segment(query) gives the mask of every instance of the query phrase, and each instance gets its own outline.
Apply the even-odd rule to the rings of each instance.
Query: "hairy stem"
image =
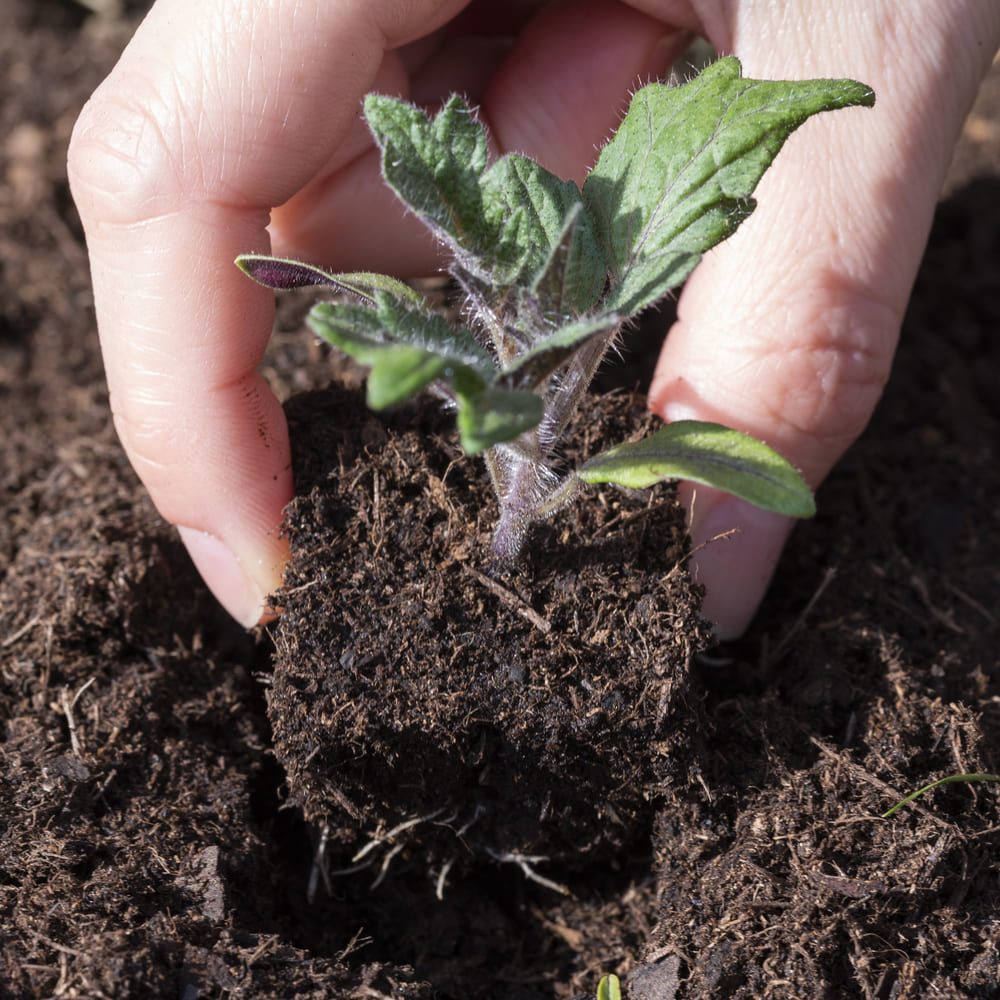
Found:
[[[492,548],[494,558],[499,565],[505,567],[514,563],[520,554],[530,526],[537,517],[537,512],[551,493],[553,476],[551,470],[542,461],[521,455],[511,457],[512,464],[503,477],[503,492],[500,496],[500,516],[493,535]]]
[[[605,334],[595,338],[576,352],[568,364],[567,369],[557,383],[538,430],[538,435],[546,456],[550,455],[561,440],[567,426],[608,350],[618,335],[620,326]]]
[[[493,556],[500,566],[509,566],[516,561],[523,547],[530,526],[537,520],[548,518],[572,499],[579,490],[580,480],[572,474],[558,482],[548,461],[558,445],[567,426],[618,331],[614,329],[588,343],[574,355],[563,374],[554,378],[542,423],[532,431],[522,435],[513,446],[490,449],[485,460],[500,503],[500,516],[492,541]]]

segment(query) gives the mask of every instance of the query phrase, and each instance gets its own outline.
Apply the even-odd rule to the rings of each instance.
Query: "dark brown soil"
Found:
[[[582,548],[547,528],[534,537],[526,572],[488,584],[479,537],[489,519],[475,463],[457,463],[447,427],[417,407],[375,422],[345,389],[290,402],[300,491],[289,522],[299,553],[274,635],[246,636],[218,610],[138,485],[112,433],[91,305],[85,250],[66,187],[64,151],[77,110],[128,39],[137,12],[128,5],[101,17],[57,0],[1,0],[0,50],[0,607],[0,997],[568,997],[593,993],[600,973],[617,971],[633,998],[990,998],[1000,994],[1000,807],[995,784],[947,784],[885,821],[878,816],[903,794],[946,774],[997,770],[1000,733],[1000,339],[1000,74],[995,71],[965,132],[910,310],[895,374],[871,428],[819,494],[820,516],[797,529],[758,620],[745,640],[706,655],[683,569],[683,544],[666,490],[649,499],[610,492],[565,521]],[[283,397],[327,386],[331,363],[300,326],[301,300],[288,299],[265,371]],[[529,854],[528,870],[570,889],[568,896],[530,879],[515,857]],[[322,461],[307,458],[315,439],[326,440]],[[325,868],[313,867],[325,823]],[[592,595],[603,581],[624,603]],[[347,505],[362,515],[345,537]],[[435,815],[387,838],[402,821]],[[618,395],[616,421],[635,406]]]
[[[285,611],[275,629],[277,652],[269,697],[276,753],[286,770],[293,799],[309,819],[327,828],[329,841],[354,849],[413,819],[427,818],[367,855],[373,864],[391,847],[411,855],[421,844],[429,868],[486,859],[535,857],[577,868],[647,843],[658,792],[685,770],[696,713],[683,697],[692,656],[710,643],[685,568],[684,514],[666,488],[633,495],[593,491],[553,524],[535,528],[517,570],[499,574],[490,563],[490,535],[498,513],[485,468],[464,458],[437,407],[394,414],[394,426],[365,412],[361,393],[315,393],[294,398],[288,408],[297,451],[293,461],[299,495],[286,518],[295,556],[278,601]],[[621,441],[650,423],[642,398],[617,394],[590,408],[578,425]]]

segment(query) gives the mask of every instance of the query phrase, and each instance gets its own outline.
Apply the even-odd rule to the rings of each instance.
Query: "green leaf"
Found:
[[[575,353],[586,340],[603,335],[610,339],[619,326],[619,317],[613,314],[598,313],[583,316],[558,328],[538,341],[502,369],[503,384],[537,386]]]
[[[312,308],[308,320],[309,325],[317,335],[370,369],[367,387],[368,406],[376,410],[387,408],[415,395],[439,379],[451,382],[460,372],[469,393],[473,385],[484,386],[496,375],[490,358],[472,340],[468,331],[456,331],[440,316],[425,317],[403,310],[401,305],[380,292],[376,292],[380,307],[377,311],[358,305],[322,303]],[[399,332],[414,334],[413,327],[419,323],[419,333],[406,342]]]
[[[478,342],[472,332],[464,327],[455,327],[443,316],[437,313],[426,314],[421,310],[412,308],[409,302],[402,302],[394,298],[390,293],[375,292],[376,305],[375,314],[387,338],[438,354],[449,360],[473,367],[485,380],[492,381],[496,377],[497,369],[492,357]]]
[[[338,288],[374,305],[378,292],[384,292],[405,303],[409,308],[427,316],[433,315],[429,304],[420,293],[404,282],[387,275],[371,272],[352,272],[331,275],[331,281]]]
[[[597,991],[597,1000],[621,1000],[620,980],[617,976],[612,974],[604,977],[600,980]]]
[[[364,114],[382,153],[382,171],[387,183],[430,227],[460,247],[471,249],[488,246],[494,234],[483,231],[484,223],[480,178],[487,165],[488,151],[486,133],[463,100],[455,94],[432,120],[419,108],[397,99],[371,93],[364,100]]]
[[[275,290],[286,290],[294,288],[316,286],[332,287],[343,293],[349,293],[371,304],[375,305],[374,292],[385,291],[425,312],[429,312],[428,304],[420,294],[407,284],[390,276],[372,272],[332,273],[314,265],[290,259],[258,254],[244,254],[237,257],[235,263],[251,278],[260,284]]]
[[[382,169],[387,184],[433,229],[450,242],[461,267],[480,278],[487,278],[498,301],[511,286],[534,289],[543,314],[557,320],[586,311],[594,304],[605,286],[608,262],[575,182],[562,180],[527,157],[510,153],[486,168],[488,151],[486,133],[462,99],[454,95],[433,119],[413,105],[391,98],[371,94],[365,101],[365,115],[382,152]]]
[[[466,393],[459,392],[458,399],[459,407],[457,422],[462,447],[469,454],[477,453],[493,446],[513,439],[536,426],[541,421],[543,414],[542,400],[536,394],[529,392],[514,392],[503,389],[487,387],[478,392]]]
[[[463,448],[471,454],[512,439],[540,423],[543,413],[542,399],[533,392],[514,391],[494,385],[498,372],[491,357],[477,344],[468,329],[452,327],[441,315],[426,316],[409,308],[386,292],[375,292],[376,309],[352,304],[321,303],[312,308],[307,322],[320,337],[370,369],[367,384],[367,403],[373,410],[381,410],[404,401],[436,383],[446,389],[458,408],[457,420]]]
[[[498,259],[507,265],[499,267],[495,279],[498,286],[531,286],[541,300],[543,314],[553,313],[555,318],[579,314],[595,303],[605,284],[608,264],[603,248],[596,238],[592,221],[583,206],[580,190],[573,181],[562,180],[534,161],[517,154],[508,154],[493,164],[483,176],[483,207],[491,228],[500,234]]]
[[[608,264],[602,245],[597,241],[592,221],[581,202],[572,207],[566,216],[562,233],[550,250],[548,258],[533,280],[530,291],[544,306],[543,311],[547,317],[557,321],[586,312],[598,301],[606,285]]]
[[[584,184],[583,198],[609,255],[612,285],[605,306],[628,317],[654,302],[688,275],[705,251],[730,236],[755,207],[750,195],[790,134],[815,113],[856,105],[872,106],[875,96],[869,87],[851,80],[765,81],[742,79],[739,61],[732,57],[721,59],[688,84],[676,88],[654,83],[638,90],[615,137],[603,148],[596,166]]]
[[[667,425],[645,439],[621,445],[587,461],[576,473],[589,484],[610,482],[632,488],[644,488],[664,479],[690,480],[723,490],[764,509],[795,517],[810,517],[816,512],[812,492],[796,470],[774,450],[749,435],[712,423],[697,421],[678,421]]]
[[[881,815],[883,819],[888,818],[901,808],[927,792],[945,784],[959,782],[1000,781],[1000,775],[987,773],[968,773],[948,776],[937,780],[920,788],[904,798]]]
[[[362,306],[325,304],[314,307],[307,322],[317,335],[370,369],[367,387],[367,403],[374,410],[384,409],[419,393],[449,369],[449,358],[421,348],[386,340],[381,322],[373,311]]]
[[[371,362],[371,369],[367,382],[366,396],[369,407],[374,410],[382,410],[416,396],[435,381],[450,372],[447,359],[426,351],[404,345],[383,348]]]
[[[347,336],[344,331],[352,330],[373,348],[383,348],[397,344],[406,345],[441,356],[445,362],[465,365],[474,369],[487,381],[493,381],[497,373],[492,357],[479,345],[471,331],[463,327],[453,327],[440,313],[427,314],[407,301],[401,302],[387,292],[374,291],[374,308],[338,303],[319,303],[312,308],[307,322],[318,336],[346,351],[334,338]],[[360,350],[360,343],[354,349]]]

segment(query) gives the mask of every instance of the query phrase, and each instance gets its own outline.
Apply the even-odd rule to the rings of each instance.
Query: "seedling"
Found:
[[[621,1000],[621,991],[619,978],[615,975],[611,974],[601,978],[597,991],[597,1000]]]
[[[331,274],[310,264],[259,255],[242,255],[236,262],[250,277],[276,290],[316,284],[351,294],[357,303],[319,303],[309,313],[314,332],[369,368],[367,404],[380,411],[429,388],[455,410],[461,445],[468,453],[483,453],[501,507],[492,550],[502,565],[515,561],[531,524],[553,515],[587,484],[610,483],[641,489],[663,479],[687,479],[727,491],[763,508],[796,517],[809,517],[816,511],[811,491],[794,468],[767,445],[734,430],[701,421],[675,421],[642,440],[618,445],[567,471],[560,466],[559,444],[597,368],[625,323],[682,283],[707,250],[729,237],[755,208],[752,191],[792,131],[817,112],[875,102],[871,88],[849,80],[778,82],[743,79],[736,58],[722,58],[685,86],[650,84],[637,92],[615,136],[604,146],[581,190],[522,155],[509,154],[489,163],[486,132],[460,96],[451,97],[433,118],[403,101],[371,93],[364,101],[364,114],[381,151],[384,181],[436,235],[452,257],[448,271],[465,297],[461,323],[451,323],[411,287],[389,276],[370,273]]]
[[[888,818],[904,806],[926,793],[944,784],[959,782],[963,783],[985,781],[1000,781],[1000,775],[987,773],[968,773],[948,776],[937,780],[926,785],[913,792],[901,800],[881,815],[883,819]]]

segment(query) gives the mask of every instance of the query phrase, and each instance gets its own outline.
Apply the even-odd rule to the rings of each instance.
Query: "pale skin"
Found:
[[[70,150],[70,181],[87,235],[101,340],[116,427],[130,459],[164,518],[177,525],[197,567],[222,604],[245,626],[261,620],[288,553],[278,531],[292,488],[287,428],[278,402],[256,370],[273,326],[273,296],[247,280],[232,263],[239,252],[275,252],[345,270],[370,269],[410,276],[431,272],[439,263],[423,229],[382,185],[371,140],[358,116],[362,96],[373,89],[432,106],[455,90],[479,105],[497,152],[526,152],[557,174],[581,181],[637,84],[663,74],[694,32],[741,59],[746,76],[762,78],[852,77],[875,88],[877,107],[818,116],[794,134],[757,190],[759,209],[734,238],[708,255],[685,287],[653,381],[650,406],[665,417],[714,420],[752,433],[785,454],[815,488],[865,426],[885,384],[937,195],[965,116],[1000,41],[1000,5],[993,0],[814,0],[757,2],[674,0],[466,3],[454,0],[158,0],[119,62],[79,117]],[[691,512],[695,573],[708,590],[704,609],[722,639],[741,635],[761,600],[791,526],[788,521],[704,488],[683,490]]]

